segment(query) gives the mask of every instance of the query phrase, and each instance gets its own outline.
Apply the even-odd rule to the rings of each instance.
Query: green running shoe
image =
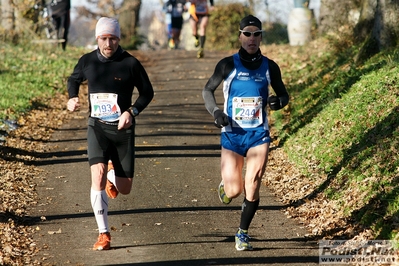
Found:
[[[218,190],[218,194],[219,198],[222,203],[227,205],[228,204],[233,200],[229,198],[228,198],[225,193],[224,188],[224,184],[223,179],[219,185]]]
[[[235,247],[237,251],[253,250],[253,248],[249,242],[250,237],[248,235],[246,230],[239,229],[236,234],[235,237]]]
[[[197,58],[203,58],[204,56],[204,52],[203,48],[200,48],[197,53]]]
[[[197,47],[199,47],[200,43],[199,44],[199,39],[197,38],[195,38],[194,42],[194,46]]]

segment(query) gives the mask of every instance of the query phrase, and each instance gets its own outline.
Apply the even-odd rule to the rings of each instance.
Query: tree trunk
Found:
[[[255,4],[254,0],[248,0],[249,10],[250,8],[251,12],[254,12],[255,10]]]
[[[334,1],[326,0],[321,0],[320,13],[319,33],[324,34],[333,33],[337,36],[344,36],[345,33],[340,30],[348,30],[353,35],[344,38],[350,38],[356,44],[363,44],[355,60],[358,64],[359,63],[384,49],[397,46],[399,42],[399,0],[338,0]]]
[[[354,30],[355,41],[363,44],[355,60],[358,64],[362,62],[373,55],[385,49],[398,45],[399,39],[399,5],[397,0],[362,0],[362,7],[359,21]]]
[[[359,20],[354,30],[354,38],[356,42],[361,42],[365,40],[369,35],[370,31],[373,26],[375,18],[375,14],[376,10],[377,0],[362,0],[360,13]]]
[[[137,42],[137,29],[139,22],[139,17],[140,13],[139,13],[141,5],[141,0],[125,0],[122,5],[119,15],[119,21],[121,29],[121,45],[125,46],[126,48],[130,48],[134,46]]]
[[[375,21],[372,33],[372,36],[378,40],[378,44],[379,50],[396,46],[398,44],[399,32],[399,5],[398,1],[386,0],[380,0],[378,4],[375,17]]]
[[[321,0],[320,8],[319,23],[318,30],[319,28],[319,34],[324,35],[333,33],[340,35],[341,28],[346,26],[349,27],[356,22],[356,12],[358,8],[357,0],[337,0],[333,1],[329,0]]]
[[[11,33],[14,31],[15,27],[15,22],[14,9],[12,5],[12,0],[1,0],[1,25],[3,29],[6,33]]]

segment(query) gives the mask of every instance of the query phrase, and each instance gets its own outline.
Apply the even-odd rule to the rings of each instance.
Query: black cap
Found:
[[[260,31],[262,28],[262,24],[260,20],[254,16],[252,15],[248,15],[241,20],[240,25],[240,30],[243,30],[245,27],[250,26],[255,26],[259,28]]]

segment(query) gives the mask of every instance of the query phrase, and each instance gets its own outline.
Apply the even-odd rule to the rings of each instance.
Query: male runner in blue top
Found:
[[[262,39],[262,25],[259,19],[250,15],[241,20],[239,38],[241,47],[238,53],[223,59],[217,64],[214,72],[208,81],[203,91],[203,96],[206,108],[215,119],[214,124],[221,129],[221,172],[222,180],[218,189],[219,197],[222,203],[229,204],[233,198],[237,197],[244,191],[245,198],[242,207],[240,225],[235,237],[235,246],[237,250],[253,250],[249,241],[248,230],[259,204],[259,193],[261,182],[267,163],[270,141],[269,127],[266,110],[267,102],[272,110],[278,110],[288,104],[289,96],[282,80],[279,66],[273,61],[262,55],[259,47]],[[223,111],[217,105],[214,92],[223,80],[223,93],[225,101]],[[273,88],[277,96],[269,96],[269,85]],[[243,180],[242,174],[245,156],[246,158],[246,172]]]

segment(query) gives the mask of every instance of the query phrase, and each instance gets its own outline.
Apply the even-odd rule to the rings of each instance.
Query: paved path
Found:
[[[250,228],[254,252],[237,252],[234,247],[234,234],[239,224],[241,199],[236,199],[228,206],[221,205],[216,195],[216,189],[220,181],[220,162],[219,130],[212,125],[212,119],[205,109],[201,95],[201,91],[219,59],[227,54],[208,52],[202,60],[195,59],[195,51],[157,51],[148,53],[152,61],[143,60],[155,90],[154,102],[137,118],[136,139],[137,152],[135,177],[131,194],[109,201],[109,220],[112,231],[112,249],[108,251],[92,251],[91,248],[97,237],[96,224],[89,201],[90,182],[86,151],[86,109],[72,115],[70,120],[63,128],[55,133],[49,146],[52,157],[41,162],[46,175],[38,186],[40,201],[38,207],[32,210],[34,216],[43,220],[37,223],[38,232],[35,239],[42,250],[37,258],[50,265],[243,265],[318,265],[318,245],[314,242],[308,242],[304,236],[306,232],[296,222],[285,217],[282,206],[264,185],[261,189],[260,206]],[[222,97],[220,89],[218,97]]]

